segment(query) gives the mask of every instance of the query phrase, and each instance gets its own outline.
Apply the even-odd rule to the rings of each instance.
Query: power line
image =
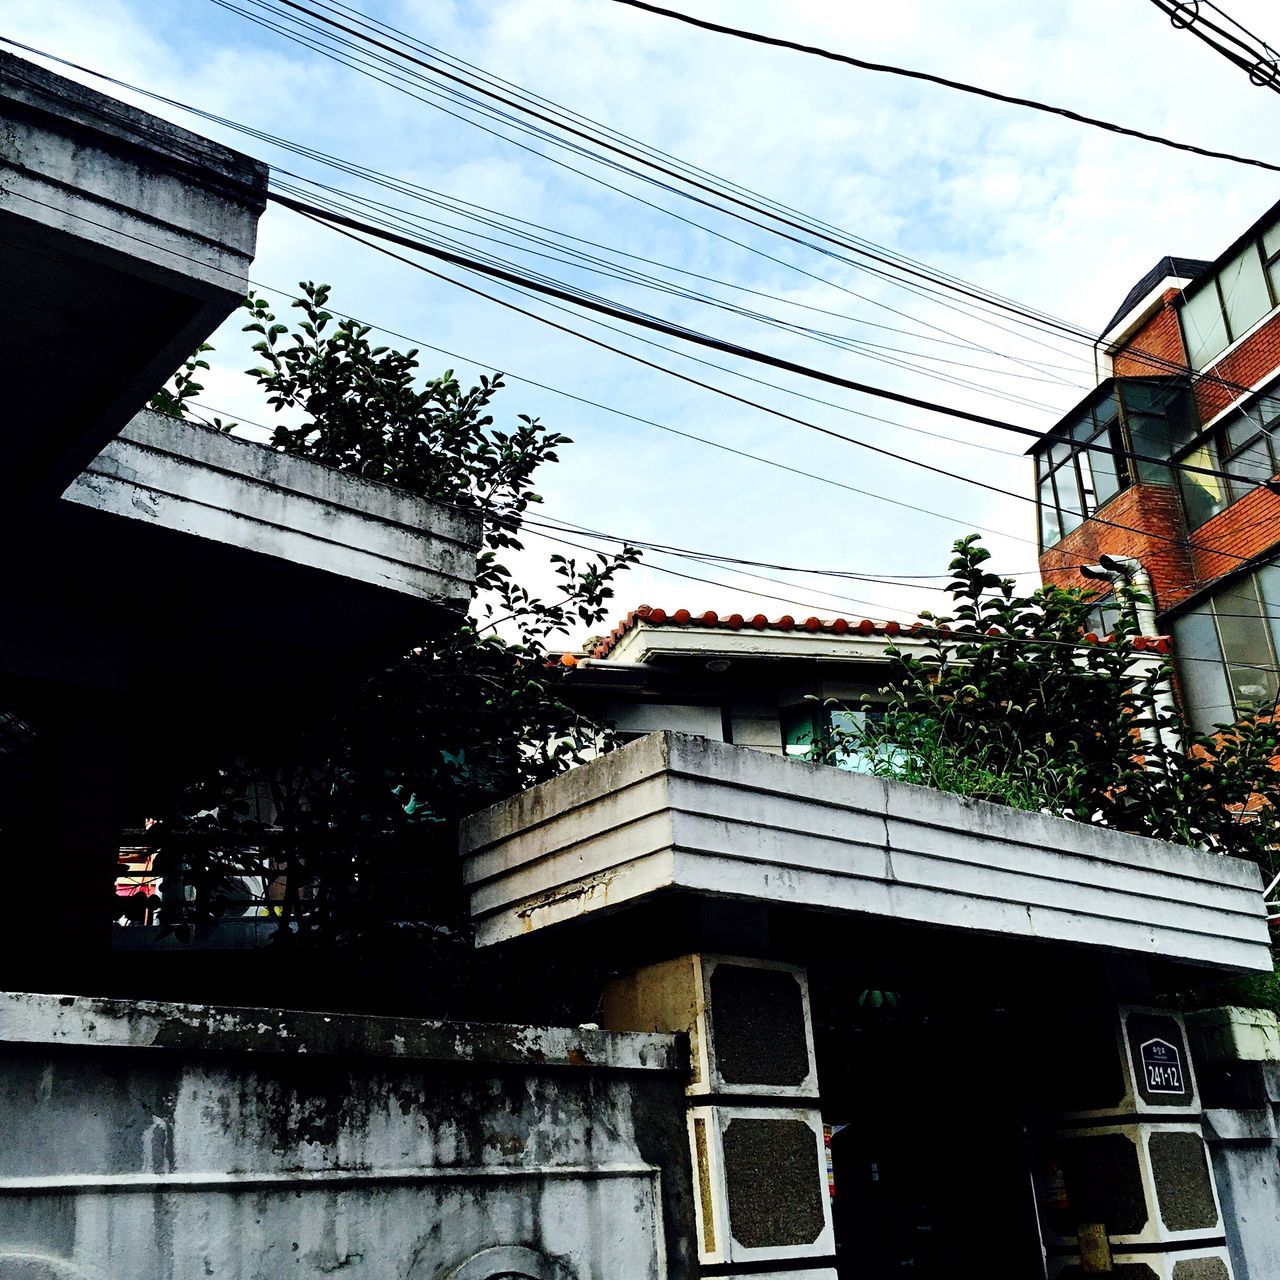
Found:
[[[151,98],[212,121],[246,134],[310,157],[318,159],[323,163],[334,165],[352,174],[383,185],[391,184],[400,190],[415,189],[415,184],[404,183],[396,179],[391,179],[372,170],[368,170],[317,151],[250,127],[238,123],[181,102],[139,87],[105,74],[47,53],[34,47],[0,35],[0,40],[22,49],[75,69]],[[794,270],[807,277],[867,302],[886,309],[895,314],[903,316],[938,332],[951,333],[930,322],[900,311],[878,300],[848,289],[832,281],[828,281],[782,259],[777,258],[749,244],[734,239],[703,224],[695,222],[659,205],[655,205],[632,192],[604,183],[606,187],[645,205],[745,250],[763,257],[790,270]],[[1218,375],[1205,372],[1193,371],[1188,364],[1170,360],[1155,353],[1136,348],[1130,348],[1131,354],[1142,358],[1147,365],[1154,369],[1166,369],[1173,373],[1189,374],[1192,382],[1202,381],[1223,387],[1241,394],[1246,394],[1251,389],[1241,384],[1235,383]],[[975,349],[991,354],[1013,359],[1017,363],[1036,367],[1038,362],[1008,356],[1006,353],[966,340],[962,340]],[[214,0],[214,2],[241,14],[262,25],[267,25],[272,30],[284,34],[289,38],[294,38],[293,34],[276,25],[263,22],[257,18],[231,5],[226,4],[224,0]],[[1014,333],[1000,325],[995,325],[984,313],[972,314],[944,301],[940,298],[929,298],[955,310],[961,310],[969,319],[980,319],[1007,333]],[[1068,325],[1064,322],[1057,322],[1065,334],[1068,330],[1079,336],[1075,340],[1085,342],[1092,348],[1095,341],[1082,329]],[[345,61],[342,57],[334,54],[330,51],[303,40],[306,46],[333,58],[338,61],[357,70],[361,68]],[[916,287],[894,279],[881,272],[875,271],[891,282],[916,293],[921,293]],[[595,181],[602,181],[594,176],[571,166],[566,166],[574,172]],[[540,152],[528,148],[524,148],[543,159],[547,159],[558,164],[562,163]],[[1035,313],[1025,312],[1028,320],[1038,322]],[[409,93],[415,100],[426,101],[415,94]],[[1027,338],[1031,341],[1037,341],[1027,335],[1013,335]],[[868,323],[851,317],[855,323]],[[391,83],[373,76],[382,83]],[[669,189],[663,184],[658,184],[665,189]],[[392,84],[393,89],[401,86]],[[458,116],[457,118],[465,120],[467,118]],[[552,234],[563,235],[563,233],[556,232]],[[883,251],[887,253],[893,253],[889,250]],[[401,89],[404,93],[409,91]],[[959,335],[950,334],[954,337]]]
[[[609,136],[665,161],[683,171],[707,178],[719,186],[734,190],[792,216],[800,218],[808,225],[823,227],[886,254],[895,260],[919,267],[931,272],[939,279],[946,279],[962,285],[971,283],[958,276],[836,226],[741,184],[684,160],[633,136],[499,76],[427,42],[383,20],[365,15],[342,0],[312,0],[322,8],[342,12],[361,25],[399,38],[418,50],[438,58],[450,65],[471,72],[491,84],[499,85],[516,96],[588,125]],[[984,288],[984,294],[1008,302],[1017,301]]]
[[[846,250],[861,254],[876,262],[931,281],[936,278],[901,263],[896,264],[882,255],[838,237],[834,237],[726,191],[723,187],[710,185],[599,137],[518,102],[510,97],[473,82],[414,54],[300,3],[296,0],[276,0],[277,4],[342,32],[439,77],[455,82],[533,118],[588,141],[593,145],[642,163],[667,177],[673,178],[759,215],[770,217],[783,225],[817,236]],[[960,285],[951,285],[955,291],[976,300],[991,303],[990,298]],[[246,0],[265,8],[268,0]],[[785,232],[776,231],[787,238],[793,238]]]
[[[1182,0],[1152,0],[1158,9],[1167,16],[1175,27],[1187,30],[1247,74],[1254,85],[1280,92],[1280,62],[1276,51],[1215,4],[1206,4],[1248,37],[1261,43],[1260,49],[1204,15],[1200,10],[1199,0],[1189,5]],[[1223,44],[1209,35],[1210,30],[1236,47]]]
[[[911,465],[924,467],[932,471],[941,471],[941,468],[933,467],[925,463],[877,447],[830,430],[795,417],[781,411],[750,400],[714,386],[676,371],[667,369],[630,352],[603,342],[599,339],[593,338],[550,320],[546,317],[538,315],[512,303],[503,300],[466,284],[453,279],[449,276],[432,270],[421,264],[405,257],[374,242],[370,242],[340,228],[336,228],[342,234],[355,241],[404,263],[446,282],[494,302],[499,305],[527,316],[562,332],[574,335],[596,346],[601,347],[636,362],[669,375],[713,392],[722,396],[769,414],[791,422],[809,429],[820,431],[820,433],[835,436],[835,438],[844,440],[848,443],[859,445],[864,448],[868,448],[875,452],[885,453],[899,461],[907,462]],[[1199,547],[1188,539],[1180,539],[1165,535],[1147,534],[1158,540],[1184,547],[1194,548],[1204,550],[1212,550],[1213,554],[1226,558],[1234,559],[1242,563],[1248,563],[1249,558],[1215,549]],[[1036,499],[1028,497],[1028,495],[1012,493],[1011,490],[1000,489],[969,476],[962,475],[955,472],[941,472],[953,479],[959,480],[966,484],[978,485],[992,490],[1003,495],[1032,503]],[[1021,541],[1031,541],[1016,535],[1011,535],[1004,531],[989,529],[985,526],[975,525],[967,521],[956,521],[987,532]],[[1113,526],[1127,531],[1142,532],[1142,530],[1136,530],[1131,526],[1118,524],[1114,521],[1109,521],[1100,516],[1095,515],[1090,518],[1099,524]],[[896,499],[888,498],[884,495],[866,493],[870,497],[875,497],[886,502],[918,511],[923,511],[923,508],[914,507],[913,504],[903,503]],[[45,202],[23,193],[16,193],[21,197],[38,205],[45,205]],[[77,214],[77,218],[92,224],[101,225],[86,216]],[[189,256],[177,251],[167,250],[181,259]],[[144,243],[151,243],[140,237],[134,236],[130,233],[121,233],[134,239],[139,239]],[[1065,570],[1066,566],[1062,566],[1059,570],[1051,570],[1051,572]],[[930,515],[939,515],[935,511]]]
[[[368,69],[368,64],[357,58],[354,62],[328,47],[239,7],[228,0],[211,0],[216,4],[288,39],[433,107],[560,167],[564,168],[619,194],[742,249],[898,315],[907,316],[930,329],[953,336],[953,332],[920,317],[914,317],[876,299],[855,292],[726,234],[606,181],[598,176],[523,144],[403,87],[406,77],[392,71],[390,81]],[[724,209],[605,157],[595,155],[577,144],[567,143],[543,129],[527,126],[508,113],[484,107],[457,90],[435,87],[419,73],[412,82],[421,82],[425,91],[436,96],[442,94],[468,104],[468,108],[493,119],[501,119],[520,131],[539,137],[555,146],[563,147],[587,158],[680,197],[690,199],[715,211],[744,219],[733,211]],[[963,315],[968,319],[976,319],[1003,332],[1062,354],[1059,348],[1028,334],[1020,334],[997,323],[984,311],[976,311],[943,298],[936,289],[926,288],[898,279],[881,268],[853,261],[819,245],[797,240],[800,244],[855,269],[877,276],[896,286]],[[288,15],[282,15],[305,30],[336,41],[339,48],[355,48],[352,42],[328,35],[323,29]],[[1030,364],[1027,359],[976,343],[977,349],[1019,364]],[[1085,330],[1058,322],[1053,323],[1064,331],[1075,334],[1078,340],[1091,341]],[[1032,312],[1025,312],[1032,325],[1043,326],[1048,322]],[[388,64],[389,59],[375,54],[376,64]],[[776,229],[755,222],[751,223],[779,235]],[[946,288],[952,287],[939,275],[938,280]],[[262,5],[265,0],[246,0],[246,2]],[[1001,297],[992,293],[990,300]],[[877,246],[884,253],[892,253]]]
[[[273,193],[271,198],[278,204],[317,221],[350,231],[358,231],[534,293],[545,295],[678,339],[850,391],[1039,440],[1044,439],[1043,431],[852,379],[723,340],[641,313],[602,301],[446,250],[375,224],[284,195]],[[1191,474],[1201,474],[1251,485],[1258,483],[1253,478],[1129,450],[1118,450],[1097,442],[1063,441],[1072,451],[1096,451]]]
[[[859,69],[930,83],[975,96],[1053,115],[1119,135],[1135,138],[1180,151],[1280,173],[1280,164],[1182,142],[1032,99],[1012,95],[934,74],[871,61],[790,40],[732,27],[655,5],[643,0],[613,0],[618,3],[713,32],[764,45],[781,48],[852,66]]]
[[[735,401],[810,429],[933,472],[1022,501],[1036,503],[1035,497],[1002,489],[975,478],[936,467],[922,461],[889,451],[798,418],[661,366],[575,330],[429,268],[342,228],[334,226],[340,233],[425,273],[559,330],[637,362]],[[1185,548],[1203,550],[1244,564],[1251,558],[1202,546],[1189,539],[1160,534],[1109,520],[1095,513],[1089,518],[1098,524],[1138,533],[1152,539]],[[1173,470],[1184,465],[1159,459],[1160,466]],[[1018,537],[991,530],[983,530],[1003,536]],[[1244,483],[1256,484],[1251,478]]]

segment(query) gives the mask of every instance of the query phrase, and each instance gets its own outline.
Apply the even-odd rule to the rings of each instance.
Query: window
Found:
[[[1112,635],[1121,617],[1121,607],[1112,597],[1092,606],[1089,612],[1089,622],[1090,630],[1098,636]]]
[[[1126,455],[1136,453],[1166,460],[1194,439],[1197,425],[1185,378],[1128,378],[1106,382],[1084,407],[1058,426],[1036,453],[1040,543],[1042,550],[1056,544],[1133,481],[1167,485],[1173,484],[1171,468],[1161,462],[1131,462]]]
[[[1195,370],[1203,369],[1231,344],[1240,338],[1280,303],[1280,223],[1250,241],[1212,276],[1195,284],[1178,307],[1185,347],[1190,365]]]
[[[842,770],[860,773],[871,773],[872,755],[856,743],[857,733],[869,722],[882,722],[885,714],[883,707],[851,709],[810,702],[781,710],[780,717],[785,754],[795,758],[819,760],[834,746],[838,750],[831,763]],[[848,743],[847,735],[855,735],[855,744]]]
[[[1280,566],[1267,566],[1230,584],[1202,603],[1182,614],[1173,625],[1175,649],[1188,717],[1194,728],[1204,731],[1275,703],[1280,690],[1277,668],[1277,633],[1280,628],[1280,610],[1276,596],[1280,596]]]
[[[1193,530],[1254,489],[1257,485],[1280,472],[1280,451],[1274,435],[1280,429],[1280,386],[1279,382],[1271,384],[1252,400],[1220,421],[1207,433],[1176,455],[1177,461],[1228,472],[1239,478],[1227,480],[1183,471],[1178,476],[1188,528]]]

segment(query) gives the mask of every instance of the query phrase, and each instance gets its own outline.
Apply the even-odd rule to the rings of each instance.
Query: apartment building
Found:
[[[1099,590],[1099,627],[1114,615],[1106,580],[1132,575],[1150,594],[1159,631],[1172,635],[1178,688],[1188,723],[1204,731],[1276,701],[1280,614],[1280,446],[1275,437],[1280,411],[1280,203],[1251,225],[1213,261],[1164,256],[1129,292],[1097,341],[1099,384],[1034,446],[1041,576],[1046,582]]]

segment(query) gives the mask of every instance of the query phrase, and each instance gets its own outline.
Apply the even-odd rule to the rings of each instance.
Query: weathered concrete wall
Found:
[[[257,1280],[339,1273],[357,1280],[486,1280],[655,1280],[693,1275],[680,1042],[672,1036],[488,1026],[6,994],[0,996],[0,1263],[2,1280],[62,1277]]]
[[[4,282],[0,329],[15,375],[7,379],[0,435],[6,456],[6,504],[32,496],[51,500],[243,298],[267,187],[267,166],[1,50],[0,53],[0,282]]]
[[[1274,1014],[1254,1009],[1224,1008],[1189,1014],[1187,1022],[1206,1106],[1204,1120],[1236,1280],[1271,1280],[1280,1274],[1280,1027]]]
[[[447,506],[214,430],[147,410],[139,413],[66,490],[63,500],[154,527],[256,553],[440,605],[460,616],[471,599],[481,527],[480,514]]]
[[[469,818],[460,833],[471,906],[481,944],[492,943],[671,891],[927,924],[1243,970],[1271,970],[1269,940],[1257,866],[1094,826],[967,799],[912,785],[769,756],[762,752],[667,732],[654,733]]]

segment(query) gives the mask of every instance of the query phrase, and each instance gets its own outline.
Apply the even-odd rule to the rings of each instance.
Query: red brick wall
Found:
[[[1166,608],[1170,599],[1181,598],[1194,573],[1188,549],[1177,541],[1186,537],[1179,495],[1171,487],[1139,485],[1123,491],[1099,510],[1100,518],[1130,528],[1117,528],[1092,518],[1039,557],[1042,579],[1049,584],[1098,591],[1100,584],[1083,577],[1075,566],[1096,562],[1101,554],[1137,557],[1151,574],[1157,608]]]
[[[1250,388],[1280,368],[1280,312],[1240,346],[1206,371],[1227,382]],[[1196,383],[1195,394],[1201,422],[1209,421],[1243,393],[1203,379]]]
[[[1141,376],[1166,376],[1187,364],[1187,360],[1176,312],[1171,301],[1178,296],[1178,290],[1167,290],[1163,296],[1160,308],[1113,355],[1114,377]],[[1165,361],[1170,362],[1175,366],[1173,370],[1169,368]],[[1143,356],[1156,357],[1154,361]]]
[[[1241,559],[1250,559],[1267,551],[1280,542],[1280,497],[1266,490],[1255,489],[1192,533],[1192,580],[1180,594],[1160,603],[1162,607],[1168,607],[1189,595],[1201,585],[1240,567]]]

